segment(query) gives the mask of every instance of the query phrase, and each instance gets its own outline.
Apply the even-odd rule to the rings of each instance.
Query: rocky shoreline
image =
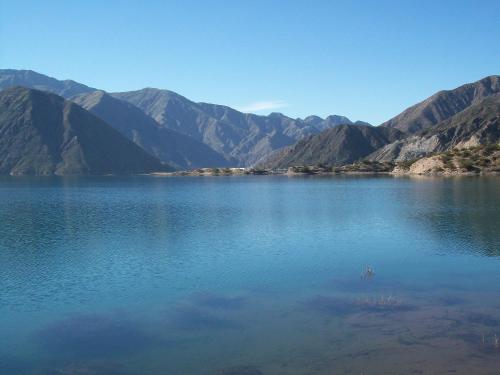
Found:
[[[320,175],[324,176],[345,174],[350,175],[367,175],[380,174],[401,176],[406,175],[462,176],[487,175],[500,175],[500,145],[494,144],[459,149],[455,149],[409,161],[383,162],[365,160],[355,163],[337,167],[321,165],[307,166],[293,166],[286,169],[233,168],[201,168],[187,171],[165,172],[152,173],[156,176],[234,176],[257,175],[285,175],[290,176],[313,175]]]

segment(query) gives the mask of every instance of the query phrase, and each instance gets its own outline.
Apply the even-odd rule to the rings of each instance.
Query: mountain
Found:
[[[374,127],[366,125],[340,125],[303,140],[292,146],[286,148],[277,152],[259,164],[259,167],[266,168],[285,168],[298,165],[315,165],[319,164],[332,165],[341,165],[351,163],[361,159],[365,157],[381,147],[403,137],[403,133],[396,129],[380,127]]]
[[[249,166],[276,150],[294,143],[312,134],[317,134],[323,129],[338,125],[340,122],[334,116],[316,121],[311,117],[308,121],[290,118],[279,113],[273,113],[267,116],[243,113],[226,106],[204,103],[196,103],[180,95],[170,91],[151,88],[141,90],[111,94],[117,98],[125,100],[138,107],[164,127],[186,135],[204,143],[228,159],[235,159],[238,166]]]
[[[274,113],[268,116],[261,116],[240,112],[226,106],[204,103],[196,103],[171,91],[147,88],[142,90],[112,94],[115,98],[127,101],[141,110],[165,128],[192,138],[194,142],[166,142],[164,146],[150,144],[148,149],[145,134],[142,134],[142,146],[163,160],[188,168],[208,165],[207,162],[219,166],[231,165],[250,166],[280,148],[291,145],[308,136],[341,124],[353,123],[346,117],[333,115],[324,119],[314,116],[303,119],[293,119],[278,113]],[[55,93],[66,98],[93,93],[97,89],[69,80],[61,81],[32,71],[5,69],[0,71],[0,90],[17,85],[38,89]],[[106,118],[114,127],[139,129],[133,124],[117,124]],[[195,151],[202,144],[210,148],[216,153],[210,153],[206,147]],[[138,135],[131,139],[139,141]],[[131,135],[130,131],[126,131],[127,137]],[[179,143],[177,149],[172,146]],[[199,159],[205,160],[200,164]]]
[[[28,70],[0,69],[0,90],[16,86],[21,86],[54,93],[65,98],[69,98],[75,95],[91,92],[97,90],[83,84],[70,80],[58,80],[54,78]]]
[[[394,118],[377,127],[365,126],[358,122],[354,124],[338,126],[299,142],[295,145],[276,152],[258,165],[269,168],[284,168],[289,166],[322,164],[337,165],[352,163],[361,159],[365,159],[382,162],[407,161],[423,157],[432,153],[446,151],[456,147],[467,147],[499,142],[500,100],[500,76],[489,76],[479,81],[461,86],[457,89],[439,92],[424,101],[413,106]],[[314,117],[304,119],[314,126],[321,119]]]
[[[482,79],[476,82],[466,84],[452,90],[441,91],[435,94],[423,101],[407,109],[400,114],[382,124],[381,126],[398,129],[405,132],[413,133],[430,128],[439,123],[462,111],[468,107],[477,103],[486,97],[500,92],[500,76],[494,75]]]
[[[115,98],[102,91],[96,91],[75,96],[71,100],[94,114],[108,123],[121,133],[152,155],[167,163],[180,169],[189,169],[205,167],[225,167],[231,165],[229,161],[206,145],[192,138],[160,126],[157,122],[133,105],[128,102]]]
[[[368,158],[377,161],[400,161],[413,160],[437,152],[442,152],[457,147],[468,147],[499,142],[500,136],[500,93],[488,96],[436,125],[432,128],[420,132],[416,134],[389,144],[371,154]]]
[[[344,116],[334,115],[329,116],[324,119],[318,116],[307,116],[303,121],[307,124],[311,125],[321,131],[340,125],[345,124],[352,124],[351,120]]]
[[[37,90],[20,87],[13,87],[0,92],[0,174],[25,175],[125,174],[142,173],[171,169],[133,143],[99,118],[77,105],[57,95]]]

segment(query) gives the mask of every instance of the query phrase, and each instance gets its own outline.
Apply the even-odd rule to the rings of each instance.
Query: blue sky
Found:
[[[264,114],[277,110],[293,117],[339,114],[377,124],[395,115],[407,107],[441,89],[451,88],[500,72],[500,1],[382,1],[278,1],[274,0],[180,1],[106,1],[0,0],[0,68],[30,69],[62,79],[68,78],[109,91],[120,91],[151,87],[170,89],[196,101],[217,103]]]

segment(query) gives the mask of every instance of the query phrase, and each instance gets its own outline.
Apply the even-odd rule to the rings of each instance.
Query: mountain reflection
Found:
[[[485,256],[500,256],[500,234],[498,226],[500,222],[500,208],[499,179],[495,177],[452,177],[443,179],[438,177],[412,177],[410,203],[412,207],[410,218],[445,244],[441,249],[449,253],[463,253],[470,252]],[[447,246],[452,242],[456,246]]]

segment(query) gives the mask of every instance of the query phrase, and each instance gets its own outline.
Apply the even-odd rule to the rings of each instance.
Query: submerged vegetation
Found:
[[[366,267],[363,271],[361,275],[361,278],[365,280],[368,280],[375,276],[375,273],[372,267],[370,266],[366,266]]]

